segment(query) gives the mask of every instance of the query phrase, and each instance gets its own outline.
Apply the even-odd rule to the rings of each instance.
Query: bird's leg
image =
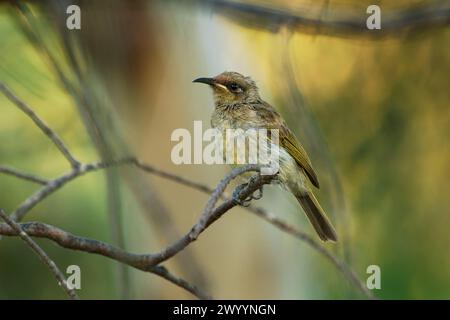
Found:
[[[261,186],[258,190],[254,191],[256,192],[249,197],[254,200],[258,200],[262,198],[263,196],[263,186]]]
[[[242,200],[240,199],[239,195],[242,190],[248,186],[248,183],[244,183],[236,187],[232,194],[232,198],[235,203],[242,206],[247,207],[250,205],[251,197],[246,198],[248,199]]]
[[[240,192],[246,187],[247,187],[252,180],[256,178],[253,175],[249,180],[249,182],[244,183],[236,187],[237,188],[233,191],[232,198],[237,204],[242,206],[247,207],[250,205],[251,200],[258,200],[262,198],[263,194],[263,186],[256,191],[255,190],[256,195],[254,194],[251,195],[244,200],[241,200],[239,196]]]

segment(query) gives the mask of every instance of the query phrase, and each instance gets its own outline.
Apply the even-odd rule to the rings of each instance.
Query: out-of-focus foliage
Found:
[[[448,143],[450,136],[450,29],[438,28],[417,36],[395,37],[377,41],[360,38],[343,38],[297,33],[282,28],[276,33],[236,25],[231,18],[215,14],[213,9],[203,9],[201,0],[196,6],[180,5],[177,1],[141,3],[138,9],[113,0],[105,7],[83,3],[82,12],[89,27],[77,32],[92,60],[88,62],[105,91],[105,101],[115,101],[123,135],[133,152],[145,161],[214,186],[227,169],[219,166],[175,166],[170,159],[170,133],[177,128],[192,128],[193,120],[203,120],[208,125],[213,103],[209,91],[190,83],[195,77],[214,75],[228,69],[252,76],[260,87],[263,98],[277,107],[307,148],[321,180],[320,200],[335,219],[340,236],[348,232],[352,266],[364,280],[367,265],[380,265],[383,288],[374,292],[380,298],[449,298],[450,286],[449,226],[450,222],[450,150]],[[203,235],[189,250],[200,262],[208,279],[211,293],[217,298],[339,298],[356,297],[353,290],[336,270],[322,257],[300,242],[235,208]],[[50,66],[21,33],[13,16],[17,13],[6,5],[0,5],[0,80],[6,83],[61,135],[76,156],[85,161],[97,159],[97,155],[71,98],[63,89]],[[92,174],[69,185],[36,207],[27,218],[47,222],[77,234],[107,241],[111,240],[106,209],[104,180],[101,174]],[[0,96],[0,163],[50,177],[64,172],[68,167],[56,150],[22,113],[4,98]],[[62,293],[45,267],[20,240],[5,237],[0,240],[0,298],[63,298]],[[112,262],[102,257],[64,250],[45,240],[38,240],[62,268],[77,263],[82,269],[82,298],[118,298]],[[168,243],[144,216],[130,190],[123,187],[126,247],[135,252],[154,252]],[[188,230],[202,210],[206,196],[157,178],[150,178],[179,230]],[[133,298],[186,298],[190,296],[150,274],[132,271]],[[307,231],[311,229],[293,198],[275,188],[267,188],[260,204]],[[0,179],[0,206],[11,212],[38,187],[1,174]],[[52,52],[62,61],[66,61],[57,36],[44,12],[33,6]],[[333,15],[351,8],[351,12],[365,15],[366,2],[348,1],[329,1],[326,11]],[[271,2],[270,5],[303,11],[313,6],[312,1],[301,1],[293,8],[291,2]],[[400,8],[425,4],[429,1],[401,1],[394,6]],[[184,269],[178,264],[168,263],[183,275]],[[392,2],[384,1],[380,5],[392,10]],[[121,60],[118,51],[132,53]],[[336,251],[342,253],[342,243],[338,243]],[[343,188],[338,193],[336,182]]]

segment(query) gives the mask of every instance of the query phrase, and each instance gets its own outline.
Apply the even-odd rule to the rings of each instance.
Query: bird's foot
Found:
[[[248,186],[248,183],[244,183],[236,187],[232,194],[232,198],[235,203],[242,206],[247,207],[250,205],[251,197],[246,198],[245,200],[241,200],[239,195],[242,190]]]
[[[262,198],[263,194],[263,187],[259,188],[255,193],[251,195],[244,200],[241,200],[239,195],[241,191],[249,185],[250,181],[248,182],[240,185],[233,191],[232,198],[235,203],[244,207],[248,207],[250,204],[252,200],[258,200]],[[249,179],[253,179],[253,177]]]
[[[261,186],[257,191],[256,189],[255,193],[254,193],[249,197],[254,200],[258,200],[262,198],[263,196],[263,186]]]

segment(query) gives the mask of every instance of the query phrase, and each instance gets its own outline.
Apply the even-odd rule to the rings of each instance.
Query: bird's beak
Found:
[[[193,82],[202,83],[210,85],[211,87],[219,89],[223,91],[228,91],[227,87],[226,86],[219,83],[213,78],[207,78],[203,77],[201,78],[200,78],[193,80]]]
[[[212,86],[216,85],[216,82],[214,78],[210,78],[202,77],[203,78],[198,78],[192,81],[194,82],[207,84]]]

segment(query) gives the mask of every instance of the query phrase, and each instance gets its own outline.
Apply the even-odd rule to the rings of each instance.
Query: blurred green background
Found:
[[[23,29],[24,15],[7,3],[0,4],[0,78],[59,134],[79,160],[87,163],[103,157],[133,154],[150,164],[212,186],[230,169],[223,166],[192,165],[176,166],[170,161],[170,133],[177,128],[193,129],[193,120],[202,120],[207,128],[213,105],[211,92],[190,82],[197,77],[215,75],[225,70],[241,72],[255,79],[265,100],[276,106],[308,150],[321,182],[317,195],[332,218],[343,241],[325,246],[346,260],[365,282],[367,266],[375,264],[381,267],[381,289],[373,292],[381,299],[450,299],[450,235],[450,147],[450,31],[448,27],[434,28],[419,34],[395,34],[384,39],[368,39],[363,36],[330,36],[285,28],[271,32],[257,26],[250,27],[204,5],[206,0],[181,5],[178,1],[103,1],[81,2],[82,30],[67,31],[60,23],[66,18],[64,2],[28,3],[34,25],[31,29],[39,35],[75,88],[89,97],[90,114],[105,137],[97,138],[80,102],[64,88],[47,54],[27,36]],[[236,207],[210,228],[185,252],[166,263],[174,272],[195,283],[204,285],[215,298],[258,299],[329,299],[362,298],[327,260],[301,242]],[[119,171],[117,182],[126,248],[134,252],[155,252],[175,239],[165,226],[165,216],[179,232],[187,232],[202,211],[208,196],[164,180],[135,172],[150,188],[139,188],[128,172]],[[78,235],[113,242],[104,172],[87,175],[69,184],[38,205],[27,215],[26,220],[46,222]],[[189,294],[157,277],[129,268],[130,290],[124,295],[117,280],[117,263],[103,257],[64,249],[47,240],[39,239],[39,243],[63,270],[72,263],[81,266],[82,287],[78,294],[84,299],[137,298],[141,299],[192,298]],[[70,170],[64,158],[27,117],[4,97],[0,95],[0,164],[50,178]],[[66,298],[48,270],[19,238],[1,237],[0,242],[0,299],[58,299]],[[342,12],[365,17],[365,9],[371,1],[288,2],[275,0],[270,6],[326,19]],[[292,196],[270,186],[258,204],[311,234],[312,230]],[[0,175],[0,206],[10,213],[40,187],[7,175]],[[433,1],[377,1],[383,11],[437,3]],[[80,64],[81,76],[77,76],[69,57],[68,42]],[[263,1],[253,1],[255,5],[270,5]]]

